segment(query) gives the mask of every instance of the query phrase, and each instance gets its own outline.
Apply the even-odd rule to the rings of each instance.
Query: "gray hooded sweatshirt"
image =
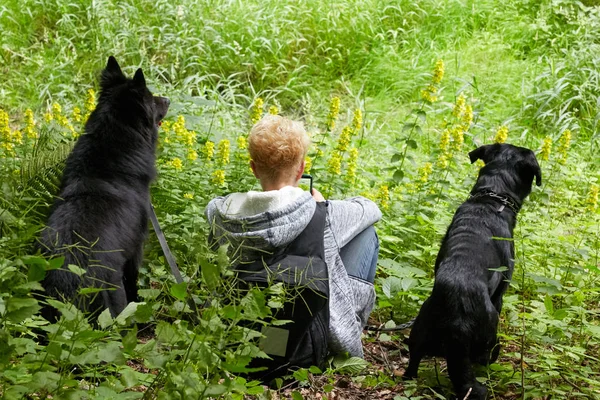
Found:
[[[245,193],[235,193],[211,200],[206,209],[206,216],[212,228],[209,239],[212,243],[229,244],[229,256],[238,262],[255,260],[293,241],[305,228],[314,214],[316,203],[309,192],[291,186],[287,186],[279,190],[263,192],[252,191]],[[375,296],[373,285],[368,282],[348,276],[338,251],[358,234],[381,218],[381,213],[376,204],[362,196],[343,200],[328,200],[326,224],[324,237],[325,259],[328,269],[330,289],[329,306],[330,310],[329,339],[329,347],[335,354],[348,353],[352,356],[363,357],[361,335],[374,304]]]

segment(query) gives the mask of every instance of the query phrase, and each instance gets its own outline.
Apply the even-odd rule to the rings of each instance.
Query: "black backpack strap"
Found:
[[[327,202],[317,202],[313,216],[303,231],[291,242],[286,246],[282,253],[288,255],[292,255],[308,257],[319,257],[324,260],[324,235],[327,212]]]

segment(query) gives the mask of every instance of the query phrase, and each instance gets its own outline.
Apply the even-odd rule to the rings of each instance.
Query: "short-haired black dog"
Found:
[[[142,258],[143,244],[147,235],[147,225],[150,201],[149,186],[155,175],[155,151],[160,123],[167,113],[169,102],[167,98],[153,96],[147,87],[142,69],[138,69],[130,80],[122,72],[115,58],[110,56],[101,76],[101,88],[97,106],[90,116],[85,126],[85,134],[78,139],[66,162],[59,194],[53,205],[48,221],[39,241],[39,247],[43,254],[66,257],[62,269],[48,271],[42,283],[48,296],[75,302],[86,311],[97,313],[108,307],[113,317],[119,314],[129,302],[136,301],[138,271]],[[46,306],[41,313],[48,319],[54,321],[58,315],[56,309]],[[77,295],[81,287],[102,289],[94,295],[86,296]],[[68,269],[70,263],[87,270],[82,277]]]
[[[446,357],[449,375],[457,395],[461,400],[469,393],[469,399],[486,399],[487,388],[476,381],[472,363],[486,365],[496,360],[499,352],[497,330],[503,295],[509,284],[514,266],[514,246],[512,240],[517,214],[524,200],[531,191],[533,179],[539,187],[542,180],[540,168],[533,152],[528,149],[507,144],[484,145],[469,153],[471,163],[481,158],[485,163],[471,192],[469,199],[458,208],[443,240],[435,265],[435,283],[430,297],[424,302],[410,334],[409,340],[410,362],[404,375],[406,379],[416,377],[421,359],[425,356],[441,356]]]

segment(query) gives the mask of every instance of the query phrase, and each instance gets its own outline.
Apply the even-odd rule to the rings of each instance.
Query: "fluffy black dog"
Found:
[[[136,301],[138,269],[142,259],[143,244],[146,238],[150,199],[149,186],[155,175],[155,151],[160,123],[167,113],[169,102],[167,98],[153,96],[147,87],[142,70],[138,69],[132,79],[127,79],[112,55],[101,75],[101,89],[96,110],[92,112],[85,126],[85,134],[79,138],[66,162],[59,195],[54,203],[46,226],[41,235],[39,246],[43,254],[66,257],[62,269],[48,271],[42,284],[48,296],[75,302],[82,309],[96,314],[108,307],[113,317],[119,314],[129,302]],[[57,311],[47,305],[41,313],[53,322],[58,316]],[[86,270],[82,277],[67,268],[71,263]],[[81,287],[98,289],[96,293],[85,296],[78,293]]]
[[[531,191],[533,179],[539,187],[542,180],[540,168],[533,152],[528,149],[507,144],[494,144],[482,146],[469,153],[471,163],[481,158],[485,163],[471,192],[469,199],[458,208],[442,242],[435,266],[435,282],[431,296],[425,301],[415,322],[409,338],[410,362],[404,376],[408,378],[416,377],[421,359],[425,356],[444,356],[447,361],[448,371],[456,393],[461,400],[469,393],[469,399],[486,399],[487,388],[476,381],[472,363],[486,365],[496,360],[499,353],[499,344],[496,336],[503,295],[509,284],[514,266],[514,246],[512,240],[517,214],[524,200]]]

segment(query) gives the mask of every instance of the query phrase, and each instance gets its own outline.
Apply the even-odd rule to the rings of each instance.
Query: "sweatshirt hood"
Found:
[[[216,247],[228,244],[228,253],[232,260],[242,262],[256,259],[263,255],[288,244],[296,238],[305,228],[312,218],[316,207],[316,202],[308,192],[296,187],[287,186],[279,190],[263,192],[253,191],[245,193],[234,193],[224,197],[218,197],[210,201],[206,209],[206,215],[211,228],[209,238],[210,244]]]

